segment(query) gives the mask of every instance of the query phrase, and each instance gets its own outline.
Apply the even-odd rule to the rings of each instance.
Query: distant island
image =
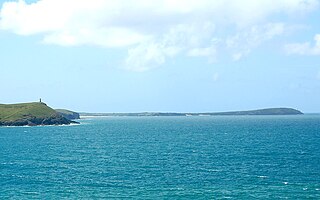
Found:
[[[304,114],[300,111],[292,108],[268,108],[266,109],[261,109],[245,111],[220,112],[215,112],[195,113],[174,113],[166,112],[168,113],[156,112],[152,112],[132,113],[80,113],[80,116],[84,117],[85,116],[137,116],[222,116],[243,115],[300,115]]]
[[[58,112],[48,106],[44,103],[40,102],[35,102],[33,103],[9,104],[0,104],[0,126],[28,126],[51,125],[68,125],[73,123],[77,123],[79,122],[72,121],[65,116],[67,115],[59,114],[64,111],[60,110],[61,112]]]

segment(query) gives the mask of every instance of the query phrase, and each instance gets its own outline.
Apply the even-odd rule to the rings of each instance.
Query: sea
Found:
[[[0,127],[0,199],[320,199],[320,115],[310,114],[294,116],[201,116],[179,117],[106,117],[80,119],[81,125],[30,127]]]

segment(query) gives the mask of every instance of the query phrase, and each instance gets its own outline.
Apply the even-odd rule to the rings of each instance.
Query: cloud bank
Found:
[[[211,61],[215,60],[218,52],[224,49],[229,52],[234,60],[240,59],[262,43],[272,39],[284,33],[287,25],[281,22],[268,22],[269,17],[277,15],[286,16],[304,14],[313,10],[319,6],[319,0],[280,0],[276,1],[264,0],[257,1],[247,0],[153,0],[97,0],[93,1],[83,0],[42,0],[29,4],[22,0],[4,3],[0,12],[0,29],[12,32],[16,34],[25,36],[38,34],[43,36],[42,43],[66,46],[93,45],[108,48],[122,48],[127,49],[128,55],[125,62],[128,69],[139,71],[144,71],[162,65],[169,58],[179,55],[195,57],[205,57]],[[316,45],[313,50],[309,44],[305,44],[293,46],[296,52],[309,51],[316,52],[320,41],[316,38]]]

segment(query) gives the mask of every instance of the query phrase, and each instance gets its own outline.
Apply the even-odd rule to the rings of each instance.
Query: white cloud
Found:
[[[126,62],[127,69],[129,69],[135,71],[145,71],[151,68],[153,68],[157,67],[165,62],[166,58],[171,52],[169,49],[167,54],[167,48],[171,48],[170,47],[166,47],[163,45],[155,43],[145,43],[147,44],[142,44],[128,50],[128,56]],[[172,55],[176,54],[173,51]]]
[[[312,44],[308,42],[302,43],[297,43],[287,44],[285,47],[286,52],[289,54],[307,55],[320,55],[320,34],[316,34],[314,38],[315,44]]]
[[[64,46],[83,45],[87,45],[85,44],[107,47],[125,47],[131,45],[137,44],[143,41],[149,37],[124,28],[110,28],[106,29],[102,28],[98,30],[93,30],[86,28],[77,30],[77,32],[70,30],[62,31],[58,33],[52,33],[44,36],[43,42],[49,44],[56,44]]]
[[[319,0],[280,0],[276,1],[264,0],[257,1],[247,0],[153,0],[97,0],[93,1],[83,0],[40,0],[29,5],[24,0],[4,2],[0,12],[0,29],[27,36],[37,34],[43,35],[43,43],[67,46],[82,45],[93,45],[110,48],[128,48],[127,68],[142,71],[161,65],[169,58],[178,54],[189,56],[201,56],[213,60],[220,48],[229,48],[235,60],[239,59],[250,52],[254,47],[283,33],[285,25],[281,23],[268,23],[268,17],[280,14],[295,15],[301,13],[305,13],[318,8]]]
[[[204,56],[206,57],[211,56],[215,56],[216,52],[216,48],[212,47],[208,47],[204,48],[198,48],[190,49],[192,50],[188,51],[188,55],[193,57]]]
[[[257,26],[253,26],[248,30],[237,34],[229,38],[227,38],[226,43],[227,48],[234,52],[232,56],[234,60],[238,60],[242,58],[244,56],[250,53],[251,50],[264,42],[272,39],[277,36],[282,35],[285,31],[285,25],[282,23],[270,23],[266,24]]]
[[[217,40],[211,39],[210,43],[208,43],[212,35],[214,30],[214,26],[208,22],[203,23],[193,24],[180,24],[175,26],[171,28],[166,32],[161,35],[155,35],[153,38],[133,47],[130,47],[128,51],[128,56],[126,60],[126,68],[131,70],[138,71],[145,71],[151,68],[157,67],[164,63],[168,57],[173,57],[180,53],[186,52],[187,56],[201,56],[208,57],[210,61],[214,60],[216,52],[215,45]]]

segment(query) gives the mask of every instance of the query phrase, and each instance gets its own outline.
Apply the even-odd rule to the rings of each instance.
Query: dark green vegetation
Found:
[[[242,111],[224,112],[218,112],[198,113],[167,113],[153,112],[133,113],[80,113],[81,116],[210,116],[231,115],[297,115],[304,114],[300,111],[295,109],[289,108],[269,108],[267,109],[262,109],[246,111]]]
[[[79,119],[80,119],[80,117],[79,113],[74,112],[69,110],[63,109],[55,109],[55,111],[62,115],[64,117],[70,120]]]
[[[37,102],[35,103],[9,104],[0,104],[0,126],[24,126],[29,125],[27,126],[48,125],[67,125],[73,123],[77,123],[67,119],[48,106],[44,103]]]

